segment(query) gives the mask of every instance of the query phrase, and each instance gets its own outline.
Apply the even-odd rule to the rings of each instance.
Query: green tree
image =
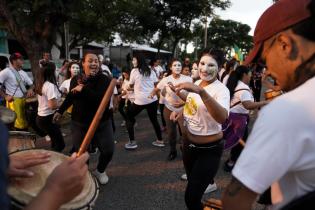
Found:
[[[149,37],[158,32],[158,39],[154,42],[154,46],[160,49],[166,46],[173,52],[174,52],[178,43],[182,39],[190,39],[191,33],[192,21],[200,18],[203,16],[210,16],[214,14],[214,9],[217,8],[226,9],[230,4],[230,0],[188,0],[184,1],[168,0],[142,0],[140,5],[128,5],[129,7],[125,9],[131,20],[130,25],[125,25],[125,27],[132,26],[137,32],[138,38],[142,37],[145,39],[153,41],[153,40]],[[134,38],[125,33],[126,37],[124,38]],[[133,6],[138,7],[135,11]]]
[[[96,0],[79,0],[75,1],[67,0],[35,0],[31,1],[27,0],[0,0],[0,20],[6,28],[24,48],[30,60],[33,73],[38,70],[38,61],[41,57],[43,51],[51,49],[53,44],[56,44],[56,38],[58,33],[63,35],[63,23],[68,22],[70,26],[71,37],[71,44],[70,48],[79,44],[83,44],[93,40],[110,40],[112,33],[121,19],[115,18],[118,11],[116,7],[118,0],[106,0],[102,1]],[[57,45],[57,47],[62,48],[64,43]]]
[[[223,20],[219,18],[213,18],[210,23],[208,28],[207,41],[207,46],[218,48],[228,51],[232,47],[236,45],[237,46],[244,51],[249,51],[252,47],[252,36],[248,35],[251,29],[247,24],[243,24],[239,22],[231,20]],[[203,37],[204,27],[200,24],[196,24],[194,29],[194,33],[198,43],[195,47],[202,48],[203,42],[202,43]]]

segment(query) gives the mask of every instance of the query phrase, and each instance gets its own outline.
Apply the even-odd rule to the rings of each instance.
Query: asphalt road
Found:
[[[115,138],[116,142],[114,156],[106,171],[109,177],[108,184],[100,186],[100,191],[94,207],[95,210],[182,210],[186,209],[184,199],[184,193],[186,185],[186,181],[180,180],[180,177],[184,172],[180,149],[177,143],[178,153],[178,157],[173,161],[166,161],[169,150],[168,144],[165,148],[158,148],[151,145],[152,141],[156,140],[153,128],[144,110],[137,118],[138,125],[135,131],[135,136],[138,143],[138,149],[134,151],[128,151],[124,149],[124,144],[128,141],[128,136],[125,127],[120,126],[122,120],[120,114],[115,114],[116,129]],[[231,174],[223,171],[222,166],[229,153],[225,152],[222,159],[220,168],[215,180],[218,187],[218,191],[204,195],[203,199],[214,198],[219,199],[226,186],[229,182],[231,178]],[[65,139],[67,146],[65,153],[70,150],[70,141],[71,133],[69,129],[69,125],[65,125],[61,128],[66,135]],[[97,155],[91,155],[90,168],[92,171],[96,166]],[[42,138],[37,141],[38,147],[42,147],[48,143]],[[264,208],[255,206],[253,209],[262,209]],[[164,138],[166,133],[163,133]]]

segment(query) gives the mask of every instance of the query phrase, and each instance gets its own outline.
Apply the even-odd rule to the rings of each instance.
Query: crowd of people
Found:
[[[46,52],[38,63],[40,67],[33,82],[22,69],[23,59],[21,53],[15,53],[10,56],[10,66],[0,72],[1,95],[7,102],[6,106],[16,113],[16,120],[10,128],[17,130],[26,130],[29,124],[25,114],[25,104],[27,99],[36,95],[38,103],[36,124],[42,136],[48,135],[51,142],[51,149],[58,152],[63,152],[65,145],[63,134],[58,123],[66,111],[71,114],[71,123],[72,157],[57,167],[49,177],[43,190],[29,205],[28,209],[39,209],[41,202],[51,203],[53,209],[68,201],[80,192],[83,186],[82,180],[71,183],[72,177],[82,178],[87,172],[88,153],[79,157],[75,156],[89,127],[113,76],[119,78],[109,104],[106,108],[94,135],[88,152],[100,151],[97,167],[94,173],[100,184],[106,184],[110,180],[105,171],[113,156],[115,144],[113,138],[115,130],[114,113],[117,109],[124,120],[122,125],[128,133],[128,139],[123,147],[127,150],[134,150],[138,148],[135,130],[137,115],[145,109],[157,137],[151,144],[156,147],[166,147],[165,141],[169,143],[168,161],[172,161],[178,157],[177,143],[180,145],[185,173],[182,178],[187,180],[185,195],[185,202],[188,209],[195,210],[203,210],[202,195],[217,189],[214,179],[217,173],[224,150],[230,150],[230,154],[224,165],[224,170],[232,173],[232,180],[223,196],[223,209],[251,209],[252,204],[259,195],[270,198],[259,201],[278,209],[282,208],[294,200],[315,191],[315,164],[313,152],[315,148],[315,135],[314,130],[315,120],[315,100],[309,95],[314,88],[315,22],[314,18],[315,6],[314,0],[280,0],[264,12],[257,24],[254,36],[254,47],[243,64],[234,58],[229,59],[221,49],[204,49],[198,61],[172,59],[166,68],[162,66],[159,59],[152,59],[149,63],[141,53],[131,57],[131,65],[123,68],[120,76],[102,55],[97,55],[91,52],[86,53],[81,61],[65,61],[59,70]],[[8,135],[6,127],[1,124],[0,193],[4,196],[7,185],[7,177],[23,177],[32,176],[32,172],[28,171],[28,167],[49,162],[49,155],[43,154],[31,158],[23,163],[7,155],[7,147]],[[284,91],[284,95],[272,101],[262,100],[261,93],[263,85],[276,91]],[[250,134],[248,128],[250,110],[259,110],[259,115]],[[7,197],[1,196],[0,205],[9,206]],[[53,198],[56,193],[64,195],[62,199]],[[158,113],[160,112],[162,127],[159,122]],[[308,203],[306,199],[297,204]],[[70,169],[74,173],[68,174]],[[64,190],[63,186],[69,184]]]

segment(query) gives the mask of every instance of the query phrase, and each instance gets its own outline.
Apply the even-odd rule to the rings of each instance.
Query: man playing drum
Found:
[[[232,172],[233,178],[224,195],[223,206],[225,210],[235,209],[236,205],[238,210],[250,209],[258,194],[262,194],[271,185],[271,198],[274,210],[282,208],[291,202],[315,190],[315,158],[314,154],[315,146],[315,99],[313,95],[315,87],[315,0],[279,0],[264,12],[257,24],[254,36],[254,48],[249,55],[245,63],[249,63],[260,57],[264,61],[271,76],[277,80],[278,84],[286,93],[271,101],[267,106],[262,109],[244,149]],[[306,208],[293,208],[297,210]]]
[[[11,65],[2,71],[0,73],[0,84],[5,87],[5,94],[1,89],[0,92],[1,96],[7,101],[7,106],[16,113],[17,116],[14,125],[15,129],[22,130],[27,129],[27,123],[25,113],[25,98],[30,97],[34,95],[33,88],[33,83],[25,71],[22,70],[23,60],[23,56],[19,53],[13,53],[9,58]],[[29,89],[25,88],[29,85]]]

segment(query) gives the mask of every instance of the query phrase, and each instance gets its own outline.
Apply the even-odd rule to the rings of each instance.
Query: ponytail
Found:
[[[250,69],[245,66],[241,65],[236,68],[234,72],[233,70],[230,75],[226,85],[230,92],[230,99],[232,99],[234,95],[235,89],[237,87],[238,81],[241,81],[243,77],[244,74],[248,74],[250,70]]]

